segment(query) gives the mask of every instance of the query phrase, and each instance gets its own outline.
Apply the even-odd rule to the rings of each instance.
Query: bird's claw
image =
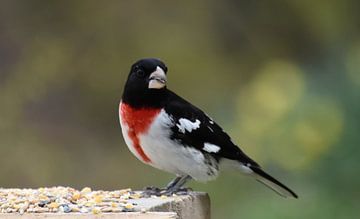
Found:
[[[186,188],[182,187],[182,188],[175,189],[169,188],[171,189],[162,188],[158,188],[153,186],[149,186],[144,188],[142,193],[143,197],[160,196],[172,196],[173,194],[180,195],[187,195],[190,193],[188,192],[194,191],[190,188]]]
[[[161,196],[163,191],[166,189],[162,189],[154,186],[148,186],[150,187],[145,187],[143,190],[142,196],[143,195],[145,197],[157,196]]]
[[[182,187],[183,188],[173,189],[167,189],[163,190],[162,195],[171,196],[175,194],[178,195],[187,195],[190,193],[188,192],[194,191],[190,188],[186,188]]]

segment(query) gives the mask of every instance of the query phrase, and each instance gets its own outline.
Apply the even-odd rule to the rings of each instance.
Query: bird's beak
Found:
[[[161,68],[158,66],[154,72],[150,74],[149,78],[149,82],[148,87],[150,89],[160,89],[166,86],[166,75],[162,68]]]

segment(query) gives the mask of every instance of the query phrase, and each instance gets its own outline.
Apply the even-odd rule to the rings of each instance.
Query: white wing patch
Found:
[[[203,150],[208,152],[211,153],[218,153],[216,152],[220,151],[221,148],[219,146],[209,143],[204,143],[204,145]]]
[[[200,121],[198,119],[194,122],[192,122],[189,120],[184,118],[180,118],[182,119],[179,119],[179,124],[177,124],[177,128],[178,127],[180,132],[185,133],[185,131],[192,132],[190,131],[195,130],[199,128],[200,126]]]

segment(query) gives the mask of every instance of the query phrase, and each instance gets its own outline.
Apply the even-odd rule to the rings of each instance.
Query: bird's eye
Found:
[[[145,72],[142,70],[140,69],[136,71],[136,75],[139,77],[144,77],[145,76]]]

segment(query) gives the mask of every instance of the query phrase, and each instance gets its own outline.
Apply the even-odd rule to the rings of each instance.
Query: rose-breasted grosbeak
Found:
[[[156,168],[175,174],[176,178],[168,184],[165,191],[171,193],[177,192],[190,178],[199,181],[207,181],[215,179],[218,175],[220,166],[226,163],[253,177],[258,181],[264,184],[282,196],[287,197],[298,197],[293,191],[262,170],[260,166],[233,143],[231,139],[216,122],[201,110],[166,88],[166,78],[167,68],[163,62],[157,59],[149,58],[137,61],[131,68],[124,90],[119,109],[121,127],[126,144],[132,153],[141,161]]]

